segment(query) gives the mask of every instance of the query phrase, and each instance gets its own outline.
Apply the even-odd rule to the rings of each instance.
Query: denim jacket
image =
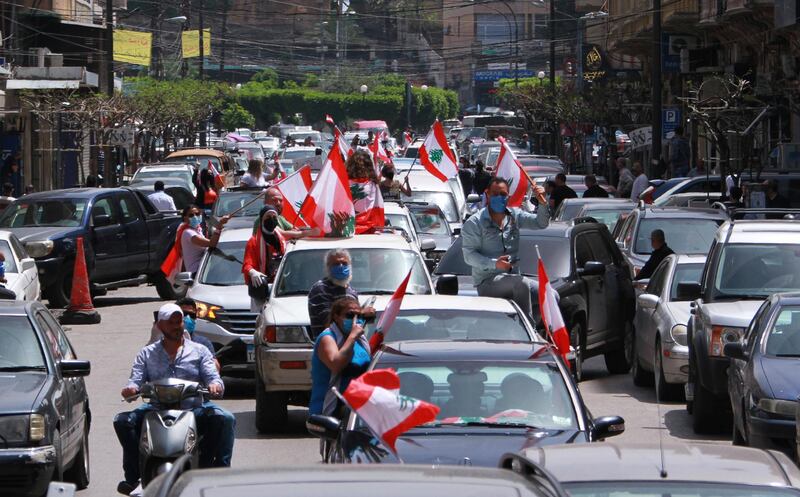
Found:
[[[475,286],[479,285],[484,281],[504,272],[495,267],[496,259],[503,255],[511,255],[512,259],[518,258],[519,244],[519,228],[534,229],[540,229],[548,226],[550,215],[547,206],[539,205],[536,214],[529,213],[516,208],[508,208],[506,220],[502,228],[498,227],[491,218],[488,207],[482,209],[470,217],[463,225],[461,232],[463,256],[466,263],[472,267],[472,274]],[[518,267],[514,266],[513,272],[518,272]]]

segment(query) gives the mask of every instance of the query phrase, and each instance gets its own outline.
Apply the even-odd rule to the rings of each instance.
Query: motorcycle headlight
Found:
[[[175,404],[181,401],[184,385],[180,383],[180,385],[154,385],[155,393],[155,397],[160,404]]]
[[[196,443],[197,439],[195,430],[190,428],[188,431],[185,442],[185,452],[190,453],[194,450]]]
[[[43,257],[49,255],[52,251],[55,243],[51,240],[46,240],[44,241],[36,241],[28,242],[24,244],[26,250],[29,256],[33,258],[38,258]]]
[[[0,417],[0,435],[4,443],[18,443],[25,442],[29,436],[29,429],[30,415],[13,415]],[[36,441],[41,440],[39,437]]]
[[[679,345],[683,346],[687,346],[687,325],[679,324],[674,326],[670,331],[670,335],[673,341]]]
[[[197,310],[197,317],[203,319],[212,320],[216,319],[216,312],[222,310],[222,307],[198,301],[196,302]]]

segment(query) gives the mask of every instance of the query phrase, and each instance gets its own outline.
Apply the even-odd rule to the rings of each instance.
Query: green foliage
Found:
[[[255,117],[247,110],[237,103],[232,103],[222,111],[221,118],[222,127],[228,131],[233,131],[237,128],[251,128],[255,126]]]
[[[298,83],[292,80],[284,80],[282,83],[282,87],[285,89],[296,89],[299,87]]]
[[[305,75],[304,80],[302,86],[306,88],[319,88],[321,81],[318,75],[311,73]]]
[[[266,88],[278,88],[279,80],[278,73],[273,69],[268,68],[260,71],[252,76],[250,80],[252,82],[261,83],[262,86]]]

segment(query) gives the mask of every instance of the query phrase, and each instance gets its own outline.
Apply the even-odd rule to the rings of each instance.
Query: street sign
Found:
[[[474,81],[497,81],[504,78],[515,78],[515,72],[512,68],[507,70],[483,70],[475,71],[474,76]],[[534,75],[533,71],[520,69],[518,72],[518,77],[522,78],[533,77]]]
[[[681,117],[682,113],[680,107],[667,107],[662,110],[662,134],[664,138],[672,138],[675,130],[681,123]]]
[[[639,128],[627,133],[631,141],[631,148],[635,149],[652,146],[652,129],[651,125],[646,127]]]
[[[108,144],[114,146],[121,146],[125,147],[132,146],[134,142],[134,132],[132,128],[128,126],[123,126],[123,127],[105,130],[108,132]]]

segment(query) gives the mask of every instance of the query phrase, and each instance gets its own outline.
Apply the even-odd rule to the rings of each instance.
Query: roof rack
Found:
[[[542,466],[521,454],[515,453],[506,453],[501,457],[499,467],[502,469],[508,469],[518,474],[527,480],[535,483],[549,491],[554,497],[569,497],[569,495],[556,477]]]

